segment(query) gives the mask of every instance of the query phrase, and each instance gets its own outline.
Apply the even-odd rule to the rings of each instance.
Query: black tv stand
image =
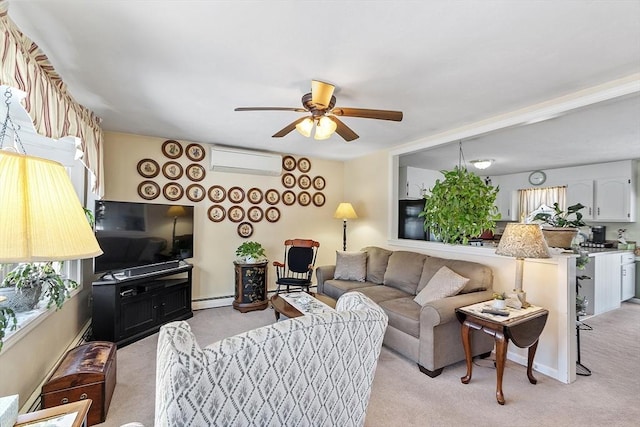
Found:
[[[183,320],[193,316],[191,305],[192,287],[192,272],[193,266],[183,261],[175,260],[111,273],[92,283],[92,340],[112,341],[121,347],[157,332],[162,324],[176,320]]]

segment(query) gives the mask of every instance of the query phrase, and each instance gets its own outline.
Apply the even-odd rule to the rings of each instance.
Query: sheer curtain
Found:
[[[535,210],[539,208],[543,204],[551,207],[557,202],[562,210],[566,210],[566,186],[557,186],[553,187],[533,188],[522,189],[518,190],[519,202],[519,211],[521,221],[526,218]]]
[[[27,92],[24,105],[31,118],[38,133],[53,139],[59,139],[65,136],[74,136],[81,139],[82,162],[93,174],[93,192],[101,196],[103,192],[103,135],[99,124],[101,120],[92,112],[76,102],[68,92],[66,86],[49,61],[47,57],[36,44],[23,34],[8,15],[8,1],[0,0],[0,54],[2,61],[0,68],[0,83]]]

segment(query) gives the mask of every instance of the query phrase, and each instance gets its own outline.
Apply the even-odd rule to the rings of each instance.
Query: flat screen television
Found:
[[[95,201],[95,232],[98,242],[104,253],[94,259],[94,273],[115,272],[141,266],[189,258],[193,257],[193,244],[194,212],[192,206],[99,200]]]

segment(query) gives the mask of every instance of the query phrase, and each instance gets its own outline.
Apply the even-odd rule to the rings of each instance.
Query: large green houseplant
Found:
[[[419,216],[423,218],[425,230],[430,229],[431,234],[438,236],[445,243],[455,243],[468,244],[470,238],[478,237],[486,230],[494,231],[496,222],[500,217],[495,201],[499,189],[487,184],[478,176],[462,167],[458,166],[451,171],[442,171],[445,180],[438,179],[428,195],[424,196],[425,206]]]

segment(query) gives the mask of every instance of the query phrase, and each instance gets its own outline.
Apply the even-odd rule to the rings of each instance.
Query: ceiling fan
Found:
[[[302,96],[302,104],[304,108],[286,107],[237,107],[234,111],[292,111],[304,113],[310,113],[310,116],[303,117],[291,123],[272,136],[276,138],[283,137],[295,129],[303,135],[309,137],[315,124],[316,131],[313,137],[318,140],[327,139],[335,132],[348,142],[355,140],[359,137],[356,133],[340,120],[337,116],[346,117],[353,117],[397,121],[402,121],[403,113],[399,111],[339,107],[335,107],[336,99],[333,93],[336,86],[322,81],[312,80],[311,92]]]

